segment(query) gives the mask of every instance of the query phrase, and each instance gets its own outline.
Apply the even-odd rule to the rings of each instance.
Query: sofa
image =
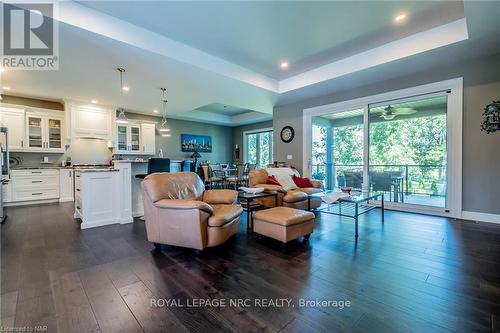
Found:
[[[176,173],[154,173],[147,176],[141,184],[144,208],[147,237],[149,241],[154,243],[157,248],[162,244],[178,246],[201,250],[222,244],[238,232],[242,208],[237,202],[237,191],[231,190],[205,190],[204,183],[197,174],[190,172],[180,172]]]
[[[312,180],[313,187],[299,188],[298,187],[292,188],[281,185],[275,185],[267,184],[268,176],[280,174],[281,175],[288,174],[291,179],[292,175],[300,176],[297,170],[289,168],[265,168],[253,170],[249,173],[248,180],[249,187],[263,188],[267,191],[278,191],[278,206],[288,207],[305,210],[308,210],[308,196],[312,194],[323,192],[321,182]],[[275,207],[274,198],[262,198],[262,199],[255,200],[266,207]],[[310,202],[310,208],[313,209],[320,207],[321,203],[321,198],[317,197],[311,197]]]

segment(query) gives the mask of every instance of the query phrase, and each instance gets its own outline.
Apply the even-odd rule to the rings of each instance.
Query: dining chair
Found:
[[[237,164],[232,172],[233,173],[226,178],[226,179],[228,186],[233,186],[234,189],[237,189],[239,185],[244,185],[245,181],[244,174],[245,169],[245,165],[241,164]]]
[[[216,185],[220,185],[222,188],[225,181],[223,177],[218,177],[214,172],[214,171],[210,165],[206,164],[205,164],[201,166],[203,173],[203,178],[205,185],[208,189],[212,189],[214,188],[214,184]]]

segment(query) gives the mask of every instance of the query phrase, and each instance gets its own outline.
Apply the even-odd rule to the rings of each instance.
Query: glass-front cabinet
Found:
[[[141,151],[141,129],[140,125],[133,125],[129,124],[127,125],[117,125],[117,153],[126,154],[139,154]]]
[[[140,126],[131,126],[130,129],[130,150],[133,152],[140,152]]]
[[[128,127],[124,125],[120,125],[118,126],[117,127],[117,147],[118,151],[123,152],[124,152],[128,151],[128,147],[127,130]]]
[[[48,118],[48,141],[47,141],[49,150],[50,149],[61,149],[62,147],[62,121],[63,120],[59,119]]]
[[[43,149],[45,143],[43,140],[43,118],[38,116],[27,116],[27,130],[28,138],[27,142],[28,148]]]
[[[63,143],[63,116],[53,116],[48,112],[26,112],[26,149],[34,151],[55,152],[64,152]]]

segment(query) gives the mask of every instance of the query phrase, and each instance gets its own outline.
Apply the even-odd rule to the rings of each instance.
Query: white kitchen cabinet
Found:
[[[26,138],[25,151],[62,153],[64,150],[64,113],[60,111],[26,111]]]
[[[76,138],[93,138],[107,140],[111,140],[112,136],[112,111],[108,109],[83,105],[71,104],[69,108],[71,120],[71,137]]]
[[[12,201],[15,202],[34,201],[59,199],[59,169],[30,169],[26,170],[11,170],[12,194]]]
[[[8,128],[8,133],[9,151],[23,151],[25,147],[25,110],[20,108],[14,108],[0,107],[0,123],[4,126]],[[5,149],[5,142],[1,142],[2,148]]]
[[[119,173],[116,171],[111,171],[75,170],[75,210],[74,217],[82,219],[81,229],[96,227],[116,223],[120,223],[120,216]]]
[[[73,174],[74,172],[72,168],[67,168],[65,169],[60,169],[59,172],[59,177],[60,191],[59,202],[64,202],[73,201],[74,199],[74,181]]]
[[[141,132],[141,124],[117,124],[117,139],[116,137],[117,145],[117,154],[141,154],[141,147],[142,143]]]
[[[142,154],[147,154],[154,155],[155,153],[155,136],[156,132],[155,128],[155,124],[146,123],[142,123],[141,126],[142,148]]]
[[[132,211],[132,170],[131,163],[123,162],[119,161],[115,161],[114,168],[118,170],[119,184],[119,188],[117,194],[119,197],[119,218],[121,224],[129,223],[133,222]]]
[[[6,203],[10,203],[12,200],[12,182],[13,181],[9,180],[8,181],[2,184],[3,197],[3,202]]]

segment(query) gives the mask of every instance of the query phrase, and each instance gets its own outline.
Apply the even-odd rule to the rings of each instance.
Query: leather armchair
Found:
[[[267,191],[278,191],[278,206],[290,207],[298,209],[307,210],[308,206],[308,196],[312,194],[322,192],[321,186],[321,182],[312,180],[314,187],[310,188],[297,188],[286,191],[280,186],[267,184],[268,172],[264,169],[257,169],[250,172],[248,181],[249,183],[249,187],[256,187],[263,188]],[[261,198],[263,199],[258,199],[259,203],[267,207],[274,207],[274,198]],[[321,199],[316,197],[312,197],[310,204],[311,209],[317,209],[321,204]]]
[[[237,202],[237,192],[232,190],[205,190],[204,184],[197,174],[190,172],[180,172],[176,173],[155,173],[147,176],[141,184],[144,207],[146,228],[148,240],[158,247],[160,243],[191,248],[202,250],[207,247],[212,247],[222,244],[238,231],[240,219],[243,210]]]

